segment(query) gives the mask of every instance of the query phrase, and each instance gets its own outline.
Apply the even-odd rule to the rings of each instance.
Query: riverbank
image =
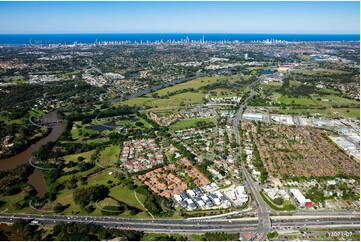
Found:
[[[19,165],[28,163],[35,153],[44,145],[50,142],[53,142],[57,140],[65,130],[66,124],[64,123],[57,123],[56,125],[50,126],[50,130],[49,134],[32,145],[22,152],[18,154],[8,158],[0,160],[0,171],[10,170],[15,168]],[[35,169],[33,173],[28,177],[28,183],[34,187],[38,193],[38,196],[44,196],[48,190],[44,179],[44,175],[39,169]],[[43,116],[49,120],[53,120],[57,118],[57,111],[53,111]]]

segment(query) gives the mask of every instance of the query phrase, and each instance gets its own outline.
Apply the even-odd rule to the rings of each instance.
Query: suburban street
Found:
[[[236,140],[238,147],[238,154],[240,158],[240,168],[246,181],[247,186],[250,191],[258,209],[258,217],[259,221],[258,234],[257,240],[264,240],[267,234],[271,227],[270,217],[269,214],[270,212],[267,206],[260,196],[256,187],[252,179],[249,175],[244,165],[244,161],[242,159],[242,151],[240,138],[238,126],[239,126],[241,116],[246,106],[248,99],[253,97],[257,93],[253,90],[258,81],[257,81],[250,85],[249,90],[249,96],[244,100],[242,102],[236,114],[235,119],[233,124]]]

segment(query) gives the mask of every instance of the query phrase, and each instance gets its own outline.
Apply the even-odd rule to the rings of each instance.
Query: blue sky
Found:
[[[359,2],[0,2],[0,33],[93,33],[355,33],[360,34],[360,7]]]

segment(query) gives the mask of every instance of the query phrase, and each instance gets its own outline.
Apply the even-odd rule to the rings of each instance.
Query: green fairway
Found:
[[[100,167],[96,166],[88,170],[81,172],[76,173],[76,176],[90,176],[88,175],[94,172],[98,169],[100,169]],[[61,181],[65,181],[71,179],[74,175],[75,174],[71,174],[62,176],[58,179],[59,183]]]
[[[129,190],[128,188],[120,186],[117,186],[110,189],[110,196],[113,197],[118,200],[128,204],[139,209],[144,210],[144,209],[141,204],[137,201],[134,195],[134,191],[133,190]],[[141,194],[137,193],[137,196],[141,203],[144,203],[146,196]]]
[[[347,118],[353,118],[360,119],[360,108],[335,108],[334,110],[345,116]]]
[[[110,199],[115,199],[122,202],[139,209],[143,211],[132,217],[143,218],[148,218],[149,216],[144,210],[141,204],[135,199],[134,191],[120,185],[116,185],[116,186],[109,188],[109,198],[104,199],[103,201],[106,201]],[[84,173],[76,173],[79,175],[85,176],[89,176],[87,185],[85,187],[97,185],[102,185],[109,186],[109,182],[115,184],[117,184],[119,180],[112,174],[108,174],[112,170],[105,170],[90,176]],[[81,210],[79,206],[74,203],[73,196],[73,191],[75,190],[63,189],[59,194],[55,202],[59,202],[63,204],[71,204],[64,212],[66,214],[78,213],[81,215],[86,215],[87,213]],[[147,197],[141,194],[137,193],[137,196],[141,203],[145,203],[144,202]],[[95,216],[102,215],[100,209],[96,209],[96,210],[90,214]],[[119,216],[130,216],[127,211]],[[88,205],[93,205],[95,208],[95,203],[92,202]]]
[[[104,161],[106,163],[112,164],[116,165],[116,163],[118,160],[120,152],[120,147],[117,145],[112,145],[108,147],[107,147],[103,150],[100,152],[99,161],[100,162]]]
[[[185,92],[187,93],[183,93],[171,96],[170,97],[166,99],[154,98],[150,98],[142,97],[130,99],[123,102],[119,103],[119,105],[140,106],[148,106],[152,108],[170,108],[168,107],[176,108],[181,106],[185,106],[189,104],[199,104],[203,103],[203,98],[207,95],[199,92]]]
[[[174,86],[168,87],[146,95],[142,97],[134,98],[117,103],[116,105],[120,105],[139,106],[143,107],[146,106],[151,108],[160,110],[165,109],[173,109],[185,107],[189,106],[189,104],[200,104],[204,103],[204,98],[209,94],[213,94],[213,97],[220,97],[237,96],[241,95],[245,91],[246,87],[230,88],[224,88],[220,87],[209,90],[197,90],[200,88],[208,85],[217,83],[218,80],[227,79],[230,84],[235,83],[235,81],[239,81],[239,77],[233,76],[234,77],[224,76],[214,76],[210,77],[205,77],[199,78],[186,82],[178,84]],[[184,89],[186,92],[176,94],[173,92],[181,91]],[[186,89],[190,89],[192,87],[194,91],[186,91]],[[155,97],[157,95],[160,97]]]
[[[160,96],[166,95],[169,93],[177,91],[184,89],[192,88],[197,89],[203,86],[205,86],[211,84],[216,83],[218,79],[221,79],[226,77],[224,76],[213,76],[211,77],[203,77],[192,80],[185,82],[169,87],[159,90],[154,93],[156,93]],[[152,94],[149,94],[146,96],[151,97]]]
[[[90,161],[92,155],[94,154],[95,150],[92,150],[90,151],[77,154],[69,155],[63,157],[66,162],[66,163],[72,160],[72,161],[77,162],[78,157],[82,157],[85,158],[85,161]]]
[[[71,205],[66,209],[65,208],[64,213],[69,214],[80,212],[81,210],[79,205],[76,205],[73,199],[73,191],[74,190],[64,189],[59,194],[55,202],[58,202],[64,205],[67,204]]]
[[[88,182],[87,186],[103,185],[107,185],[110,180],[112,183],[116,183],[118,181],[114,176],[112,171],[110,170],[104,170],[104,171],[97,173],[93,175],[88,178]]]
[[[98,134],[98,131],[93,130],[86,128],[86,125],[82,125],[80,121],[76,122],[74,122],[71,132],[73,140],[74,139],[85,138],[83,137],[87,134],[88,135]]]
[[[8,196],[2,196],[1,199],[2,201],[7,202],[7,203],[0,208],[0,211],[12,213],[18,213],[19,211],[20,210],[16,207],[16,203],[21,201],[25,199],[26,194],[25,192],[21,192],[19,193],[14,195]],[[37,211],[35,211],[29,207],[27,207],[23,209],[20,211],[25,213],[26,212],[33,213]]]

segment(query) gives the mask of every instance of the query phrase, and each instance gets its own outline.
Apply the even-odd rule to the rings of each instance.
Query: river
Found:
[[[58,124],[50,126],[51,128],[50,133],[45,137],[39,140],[39,141],[32,145],[22,152],[12,157],[0,160],[0,171],[8,170],[13,169],[18,165],[27,163],[34,153],[38,151],[40,147],[46,144],[51,141],[56,141],[65,130],[65,123],[58,123]],[[33,173],[29,176],[28,183],[32,185],[37,191],[39,197],[44,196],[47,191],[47,187],[44,179],[44,175],[41,170],[35,169]],[[56,110],[47,114],[42,117],[51,120],[57,119],[57,115]]]

